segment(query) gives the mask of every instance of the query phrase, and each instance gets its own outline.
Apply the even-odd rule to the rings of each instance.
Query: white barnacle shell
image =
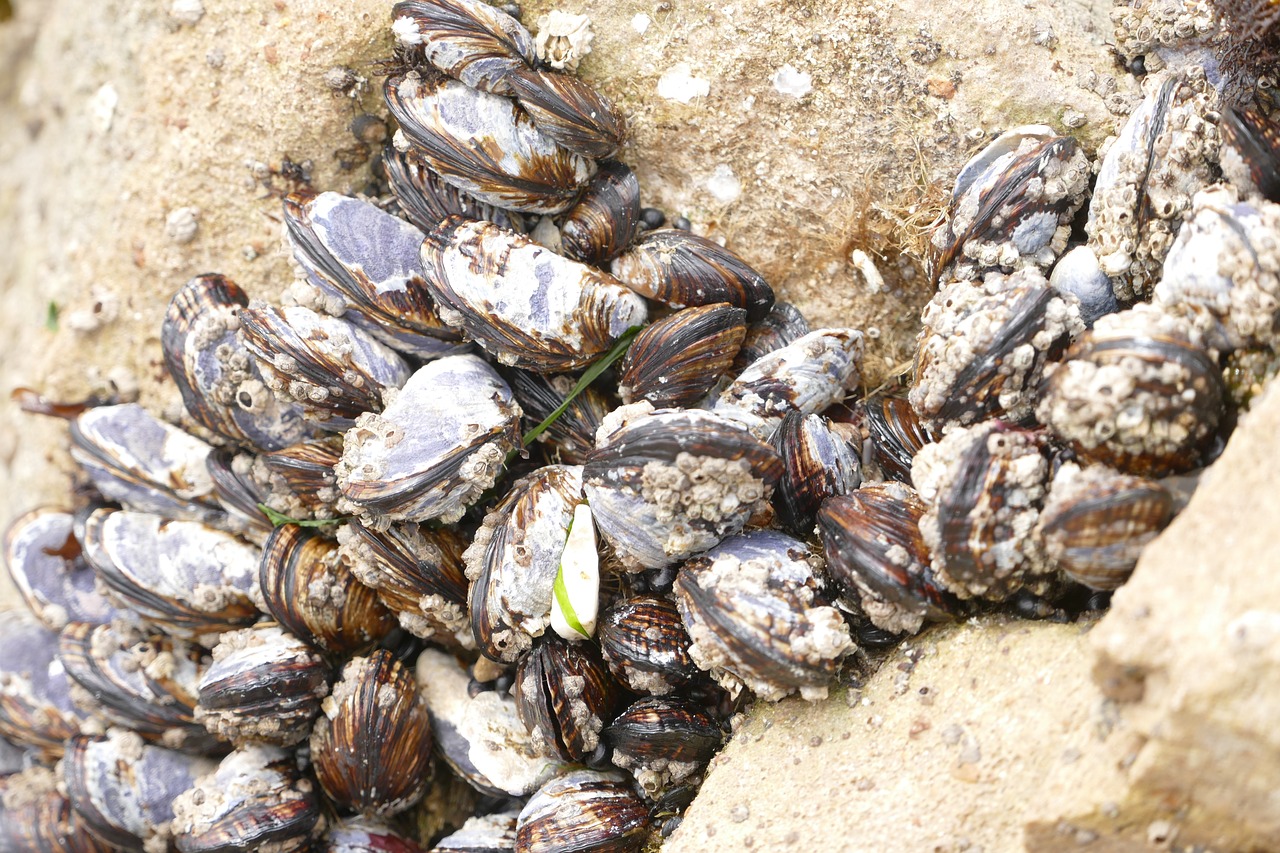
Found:
[[[445,321],[460,328],[502,363],[545,372],[560,372],[581,367],[603,353],[630,327],[645,323],[648,311],[642,298],[605,273],[556,254],[526,237],[482,221],[466,221],[453,217],[428,234],[422,248],[423,262],[435,300]]]
[[[535,41],[538,58],[551,67],[560,70],[575,71],[584,56],[590,53],[594,35],[588,15],[573,15],[557,9],[537,19],[538,30]]]
[[[468,505],[493,484],[508,452],[518,447],[520,410],[507,385],[487,363],[472,355],[456,355],[434,360],[418,370],[380,413],[364,413],[345,435],[343,456],[335,469],[340,490],[353,507],[381,523],[397,520],[423,521],[439,517],[450,523],[460,518]]]

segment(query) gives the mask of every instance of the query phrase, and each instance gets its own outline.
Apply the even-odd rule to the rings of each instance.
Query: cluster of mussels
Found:
[[[1276,205],[1276,126],[1259,105],[1222,103],[1213,68],[1169,62],[1094,169],[1074,139],[1037,125],[1005,132],[964,167],[937,235],[939,290],[925,310],[910,393],[844,402],[858,383],[864,336],[851,328],[814,330],[739,256],[642,208],[637,178],[617,159],[625,123],[608,101],[569,73],[590,33],[572,17],[550,22],[536,40],[514,16],[477,0],[403,0],[392,12],[399,53],[384,95],[399,128],[383,157],[392,198],[381,204],[331,193],[296,192],[283,200],[288,239],[303,274],[284,307],[253,301],[223,275],[198,276],[174,295],[161,330],[165,361],[186,405],[189,433],[132,404],[95,406],[72,415],[72,454],[94,485],[76,512],[38,509],[17,520],[3,541],[8,567],[32,612],[0,623],[0,846],[7,850],[382,851],[634,850],[679,819],[742,696],[820,698],[854,652],[1003,601],[1043,616],[1120,585],[1220,446],[1236,405],[1222,375],[1226,359],[1274,351],[1280,282],[1280,205]],[[430,788],[476,815],[446,838],[435,806],[411,811]],[[1091,190],[1085,241],[1067,253],[1077,214]]]

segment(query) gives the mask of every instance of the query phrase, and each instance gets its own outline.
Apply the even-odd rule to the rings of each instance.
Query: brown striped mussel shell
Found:
[[[746,332],[746,311],[723,302],[681,310],[648,326],[633,341],[621,364],[619,380],[619,394],[625,404],[645,399],[656,408],[693,406],[710,392],[728,371]]]
[[[618,711],[622,692],[593,646],[586,643],[572,643],[548,634],[518,665],[513,692],[521,719],[547,755],[569,761],[583,761],[601,747],[600,733]]]
[[[602,265],[618,255],[632,243],[639,231],[641,210],[639,181],[630,168],[616,160],[602,164],[578,202],[564,214],[560,228],[562,249],[568,257],[593,265]]]
[[[528,853],[556,853],[567,850],[627,852],[639,850],[647,835],[649,824],[649,809],[619,773],[604,773],[588,770],[574,770],[550,780],[530,798],[518,817],[516,849]]]
[[[572,75],[533,69],[518,69],[506,79],[516,98],[541,132],[565,148],[586,157],[603,160],[615,156],[627,137],[626,120],[610,101],[585,82]]]
[[[602,656],[616,678],[634,692],[655,695],[667,695],[700,672],[688,654],[690,639],[674,603],[668,599],[652,596],[635,596],[618,600],[605,611],[601,618],[598,633]]]

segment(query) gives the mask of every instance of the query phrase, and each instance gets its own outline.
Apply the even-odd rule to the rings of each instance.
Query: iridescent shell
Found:
[[[655,800],[665,790],[701,772],[725,740],[725,733],[710,714],[689,699],[645,697],[633,703],[613,720],[603,733],[604,740],[611,747],[613,764],[632,773],[645,797]]]
[[[95,587],[95,574],[83,557],[81,546],[75,537],[73,515],[49,508],[31,510],[14,521],[4,534],[4,559],[11,578],[30,610],[50,630],[60,630],[69,622],[104,624],[117,617],[116,608]]]
[[[527,238],[489,223],[451,218],[429,234],[422,248],[423,263],[442,318],[461,329],[501,363],[546,372],[561,372],[581,367],[603,353],[630,327],[641,325],[648,319],[644,301],[605,273],[556,254]]]
[[[562,212],[571,206],[594,172],[593,162],[562,147],[537,129],[529,115],[512,100],[479,91],[453,80],[427,81],[413,75],[388,77],[383,90],[391,112],[400,125],[401,133],[417,147],[429,166],[446,181],[486,203],[523,212],[551,215]]]
[[[424,853],[425,849],[411,838],[395,830],[388,823],[359,816],[354,816],[342,820],[330,826],[325,837],[325,853]],[[512,818],[512,833],[514,837],[514,818]]]
[[[674,604],[669,599],[650,596],[636,596],[617,601],[606,610],[601,619],[598,633],[602,656],[616,678],[634,692],[655,695],[666,695],[694,677],[698,670],[688,653],[690,639]]]
[[[865,405],[867,430],[875,459],[884,477],[910,485],[912,460],[921,447],[935,440],[931,431],[920,419],[906,397],[888,394],[878,394],[867,398]]]
[[[536,56],[533,36],[520,22],[500,9],[479,0],[403,0],[393,7],[392,29],[399,43],[411,48],[421,47],[427,60],[442,72],[461,81],[470,87],[497,95],[512,95],[511,78],[513,73],[534,67]]]
[[[745,311],[724,302],[679,311],[646,327],[633,341],[622,361],[619,371],[618,392],[625,404],[645,399],[656,408],[692,406],[707,394],[729,370],[746,332]]]
[[[857,489],[862,480],[859,448],[850,445],[845,438],[833,430],[830,422],[817,415],[804,415],[795,410],[785,416],[772,441],[784,464],[784,472],[775,491],[773,503],[782,526],[797,535],[807,535],[812,532],[816,513],[824,500],[832,496],[849,494]]]

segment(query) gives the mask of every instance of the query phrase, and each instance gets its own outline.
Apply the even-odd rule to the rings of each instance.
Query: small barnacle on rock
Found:
[[[585,15],[575,15],[563,12],[557,9],[539,18],[537,24],[538,30],[535,41],[538,58],[551,67],[560,70],[576,71],[583,57],[591,52],[591,45],[594,35],[589,17]]]

